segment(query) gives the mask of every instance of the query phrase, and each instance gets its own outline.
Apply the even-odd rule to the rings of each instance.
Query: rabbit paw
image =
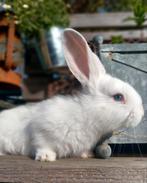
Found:
[[[55,161],[56,159],[56,153],[53,151],[49,149],[41,149],[37,150],[35,157],[35,160],[42,161]]]
[[[94,154],[92,152],[86,151],[88,152],[84,152],[81,154],[81,158],[86,159],[86,158],[90,158],[94,157]]]

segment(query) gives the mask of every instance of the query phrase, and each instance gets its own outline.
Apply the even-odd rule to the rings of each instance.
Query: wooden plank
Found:
[[[133,183],[143,183],[147,182],[147,158],[135,157],[131,157],[111,158],[106,160],[98,159],[62,159],[55,162],[39,162],[32,160],[27,157],[19,156],[0,156],[0,182],[19,182],[23,183],[38,182],[66,183],[107,183],[124,183],[128,182]]]
[[[123,39],[129,39],[131,42],[131,39],[140,39],[138,38],[142,39],[143,39],[143,38],[141,38],[141,31],[139,30],[98,30],[100,31],[96,30],[94,31],[84,30],[86,31],[80,30],[80,32],[86,39],[87,40],[91,40],[96,36],[102,36],[104,40],[111,40],[112,36],[122,36]],[[147,31],[144,29],[142,32],[144,35],[144,41],[145,39],[147,42]]]
[[[116,27],[121,28],[128,27],[132,27],[132,28],[136,27],[136,23],[135,25],[134,21],[123,21],[130,16],[132,16],[134,15],[130,12],[122,12],[120,13],[94,13],[90,14],[86,13],[82,14],[72,14],[70,17],[70,27],[82,29],[87,28],[109,28]],[[147,26],[147,22],[146,21],[144,25],[145,27]]]
[[[130,12],[123,12],[121,13],[105,13],[81,14],[72,14],[70,17],[70,27],[71,27],[80,31],[87,40],[91,40],[93,37],[98,35],[103,37],[104,40],[111,40],[111,37],[114,36],[120,36],[120,35],[125,39],[136,39],[141,38],[145,40],[145,39],[147,36],[147,30],[146,32],[147,24],[147,20],[143,26],[144,30],[143,28],[141,32],[140,29],[136,27],[136,24],[132,21],[124,21],[126,18],[134,15]]]

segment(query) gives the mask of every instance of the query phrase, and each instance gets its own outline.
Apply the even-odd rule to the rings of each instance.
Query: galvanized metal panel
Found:
[[[115,52],[123,53],[127,53],[127,52],[131,53],[140,52],[140,53],[145,52],[147,51],[147,43],[138,43],[140,44],[136,43],[137,44],[133,43],[135,44],[125,43],[127,44],[102,44],[101,47],[101,52],[106,52],[110,51],[113,52],[117,53]]]
[[[147,141],[147,44],[119,44],[115,45],[111,44],[100,45],[100,56],[102,61],[105,66],[107,71],[112,75],[130,83],[139,92],[143,99],[145,114],[143,121],[139,126],[134,129],[131,129],[127,131],[127,135],[115,137],[111,138],[111,142],[114,143],[146,143]]]

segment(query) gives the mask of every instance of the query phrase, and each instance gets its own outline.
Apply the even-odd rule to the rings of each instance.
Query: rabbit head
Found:
[[[83,87],[83,88],[87,88],[88,94],[89,96],[93,96],[92,101],[86,104],[89,108],[94,106],[98,114],[98,120],[103,121],[103,128],[109,128],[113,130],[121,128],[125,128],[134,127],[140,123],[144,113],[141,97],[133,87],[127,83],[117,78],[115,78],[108,74],[107,73],[103,65],[99,59],[98,56],[93,53],[89,47],[84,37],[78,32],[69,28],[64,30],[63,37],[63,48],[66,61],[69,68],[75,77],[79,80]]]

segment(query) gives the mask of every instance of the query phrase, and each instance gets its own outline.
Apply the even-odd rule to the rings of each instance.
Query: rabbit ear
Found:
[[[105,69],[101,63],[98,57],[92,52],[87,43],[85,39],[81,34],[76,31],[72,29],[65,29],[63,36],[63,45],[64,53],[67,64],[69,68],[76,78],[80,81],[82,85],[90,85],[94,83],[97,81],[100,75],[105,73]]]

